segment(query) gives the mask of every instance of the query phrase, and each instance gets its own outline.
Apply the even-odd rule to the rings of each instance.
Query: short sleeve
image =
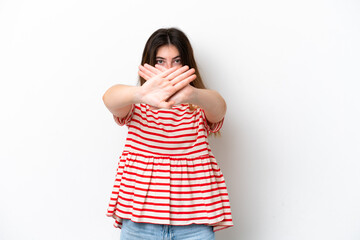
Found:
[[[224,118],[221,120],[215,123],[211,123],[207,121],[204,110],[202,108],[201,111],[200,109],[201,113],[201,114],[204,120],[204,124],[205,128],[208,132],[212,132],[213,133],[218,132],[221,128],[223,124],[224,120]]]
[[[132,118],[135,107],[135,106],[136,105],[132,104],[131,108],[127,115],[125,117],[121,118],[120,118],[117,116],[113,115],[113,117],[116,123],[121,126],[126,125],[128,125]]]

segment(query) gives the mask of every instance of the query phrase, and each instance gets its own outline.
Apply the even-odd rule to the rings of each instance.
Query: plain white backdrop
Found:
[[[120,231],[112,226],[113,220],[105,216],[118,160],[122,150],[127,129],[116,125],[102,101],[102,94],[111,86],[118,83],[135,85],[137,81],[137,70],[145,42],[152,32],[162,27],[178,27],[187,34],[194,48],[196,58],[207,87],[219,91],[227,101],[228,110],[221,138],[211,139],[211,146],[225,177],[229,192],[235,227],[215,233],[218,240],[355,240],[360,239],[360,127],[359,97],[360,35],[360,3],[354,0],[250,1],[96,1],[74,0],[52,1],[0,0],[0,148],[0,240],[79,240],[119,239]]]

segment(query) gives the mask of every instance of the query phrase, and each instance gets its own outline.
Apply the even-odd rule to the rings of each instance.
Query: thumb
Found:
[[[174,101],[172,101],[166,102],[164,101],[159,104],[159,108],[162,108],[169,109],[174,105]]]

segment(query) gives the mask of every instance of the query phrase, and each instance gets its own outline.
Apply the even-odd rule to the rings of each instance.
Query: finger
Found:
[[[188,66],[184,66],[179,68],[178,69],[167,76],[166,79],[171,80],[183,73],[189,69],[189,67]]]
[[[152,110],[157,110],[159,108],[152,106],[151,105],[149,109]]]
[[[168,69],[160,65],[156,64],[155,67],[156,68],[163,72],[164,71],[166,71]]]
[[[166,100],[169,102],[173,102],[174,104],[178,104],[176,99],[178,94],[177,93],[179,92],[176,92],[176,93],[171,96],[171,97]]]
[[[144,66],[140,65],[139,68],[142,72],[143,72],[148,76],[152,77],[156,75],[158,74],[154,74],[154,73],[150,71],[146,68]]]
[[[147,75],[143,72],[140,70],[138,71],[139,77],[140,75],[143,79],[148,80],[151,78],[151,77]]]
[[[170,74],[174,72],[179,68],[177,67],[174,67],[167,69],[159,75],[162,77],[166,77]]]
[[[175,85],[179,82],[187,78],[195,73],[195,68],[194,70],[193,68],[189,70],[176,77],[172,80],[171,81],[172,84]]]
[[[174,86],[176,90],[177,91],[178,91],[185,87],[191,82],[196,79],[196,75],[194,75],[196,74],[192,75],[185,79],[181,81],[175,85]]]
[[[143,64],[145,65],[143,66],[155,75],[157,75],[161,73],[161,72],[163,72],[158,69],[148,64]]]
[[[167,102],[164,101],[159,104],[159,108],[161,108],[170,109],[174,104],[174,102],[173,101]]]

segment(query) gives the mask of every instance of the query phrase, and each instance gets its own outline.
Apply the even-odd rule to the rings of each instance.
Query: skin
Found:
[[[118,84],[111,87],[107,90],[103,96],[104,103],[111,113],[120,118],[125,117],[130,110],[132,104],[141,103],[145,103],[153,107],[151,109],[164,108],[170,109],[173,105],[184,103],[190,103],[199,106],[204,110],[207,120],[211,123],[215,123],[221,120],[225,116],[226,110],[226,103],[220,94],[216,91],[208,89],[198,89],[189,84],[196,78],[195,71],[187,66],[182,66],[178,51],[176,47],[172,45],[164,45],[158,49],[156,57],[157,63],[154,67],[147,64],[143,66],[140,65],[138,74],[147,81],[141,86],[130,86]]]

